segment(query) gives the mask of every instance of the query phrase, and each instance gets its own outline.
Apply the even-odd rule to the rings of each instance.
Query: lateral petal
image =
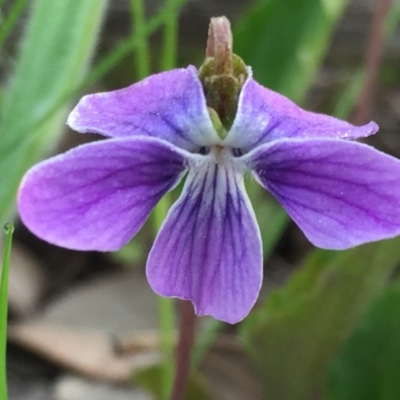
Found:
[[[282,140],[260,147],[244,157],[264,187],[274,194],[307,237],[316,246],[324,248],[341,250],[365,243],[393,237],[400,234],[400,161],[369,146],[352,141],[325,139],[312,139],[308,140]]]
[[[19,213],[24,223],[34,234],[51,243],[64,247],[79,250],[87,250],[110,251],[119,249],[133,237],[142,226],[161,197],[177,183],[188,164],[184,152],[165,142],[151,138],[122,138],[104,140],[80,146],[64,154],[57,156],[38,164],[28,171],[21,184],[18,199]]]

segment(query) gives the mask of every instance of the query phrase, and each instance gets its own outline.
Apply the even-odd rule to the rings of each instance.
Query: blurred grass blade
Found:
[[[5,229],[6,237],[3,253],[3,260],[1,273],[0,292],[0,399],[7,400],[7,386],[6,363],[7,328],[8,306],[8,281],[10,265],[12,238],[14,230],[13,224],[6,224],[4,228]]]
[[[328,389],[327,400],[398,400],[400,392],[400,382],[399,378],[400,364],[400,280],[395,285],[385,290],[379,297],[338,355],[330,366],[328,380]]]
[[[160,68],[162,71],[171,69],[176,68],[177,58],[178,36],[178,24],[179,14],[176,7],[175,8],[171,7],[164,26],[163,39],[163,51]],[[172,5],[170,6],[176,5],[181,1],[179,0],[166,0],[166,3]]]
[[[1,22],[0,25],[0,49],[1,49],[10,32],[14,26],[17,20],[26,6],[29,0],[16,0],[9,12]]]
[[[287,96],[297,102],[301,102],[313,78],[326,50],[334,27],[348,2],[344,0],[259,0],[237,26],[234,42],[235,46],[235,52],[243,58],[248,65],[252,66],[257,80],[262,84]]]
[[[137,79],[140,80],[144,78],[149,75],[150,71],[150,56],[149,52],[150,50],[148,40],[146,35],[144,35],[146,24],[144,0],[130,0],[130,5],[133,25],[133,29],[132,40],[134,41],[139,37],[139,42],[136,47],[136,58],[135,56]]]
[[[341,90],[340,95],[334,106],[333,115],[341,119],[347,119],[352,111],[362,89],[364,83],[365,75],[365,70],[361,68],[358,68],[352,73],[350,82],[346,85],[346,90]]]
[[[400,22],[400,2],[398,1],[393,1],[391,5],[391,8],[386,20],[385,27],[385,32],[387,36],[392,36],[398,27]]]
[[[329,362],[383,287],[388,277],[400,261],[400,238],[366,245],[343,252],[316,251],[283,288],[272,294],[261,308],[255,311],[242,324],[242,335],[261,371],[265,392],[265,398],[284,400],[308,400],[323,389],[326,370]]]
[[[75,96],[82,92],[88,87],[100,79],[116,65],[126,56],[140,45],[142,38],[136,35],[135,38],[129,38],[121,42],[115,49],[111,51],[88,72],[84,79],[84,80],[72,85],[72,87],[57,103],[53,104],[51,108],[36,118],[31,127],[31,130],[37,131],[44,124],[46,120],[50,118],[64,105]],[[172,5],[168,4],[147,22],[142,35],[148,36],[161,26],[172,11],[177,9],[189,0],[178,0]]]
[[[2,115],[4,119],[2,126],[8,126],[2,132],[2,139],[7,141],[16,139],[13,134],[17,127],[27,125],[34,115],[39,114],[51,104],[57,101],[73,82],[77,82],[83,77],[95,43],[104,9],[105,1],[88,0],[76,3],[66,0],[60,0],[56,2],[49,0],[35,0],[30,19],[22,45],[18,61],[9,92],[5,99]]]
[[[139,45],[141,44],[142,38],[136,35],[136,37],[128,39],[97,64],[85,79],[83,83],[78,86],[75,90],[75,92],[82,90],[89,85],[95,82],[108,72],[111,68]],[[176,13],[178,9],[190,0],[175,0],[174,2],[168,3],[154,16],[147,21],[145,28],[142,33],[147,36],[148,36],[161,26],[169,17],[171,13]]]
[[[11,214],[18,184],[25,170],[35,162],[55,144],[55,140],[59,137],[68,110],[66,104],[42,125],[39,132],[30,130],[39,115],[43,115],[69,91],[71,86],[82,79],[91,58],[106,4],[106,0],[87,0],[73,3],[69,0],[36,0],[32,5],[30,17],[23,41],[15,71],[8,89],[3,96],[3,104],[0,122],[0,174],[2,178],[0,189],[0,220],[5,220]]]

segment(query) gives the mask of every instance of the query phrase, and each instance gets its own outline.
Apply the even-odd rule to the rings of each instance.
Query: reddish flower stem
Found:
[[[365,60],[366,68],[366,74],[365,81],[357,102],[352,119],[352,122],[356,125],[361,125],[368,122],[373,110],[378,74],[382,58],[384,38],[384,31],[385,21],[390,9],[393,0],[376,0],[376,7],[371,26],[371,30],[368,42]]]
[[[184,400],[190,373],[190,360],[191,350],[194,342],[196,325],[196,317],[191,302],[187,301],[183,301],[181,304],[181,318],[179,332],[179,336],[176,353],[176,370],[172,393],[171,396],[171,400]]]

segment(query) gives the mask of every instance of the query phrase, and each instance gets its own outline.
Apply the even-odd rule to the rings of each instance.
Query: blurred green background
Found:
[[[64,125],[69,111],[83,94],[121,88],[153,72],[189,64],[200,66],[203,61],[209,18],[224,14],[233,22],[234,50],[252,68],[257,81],[288,96],[305,108],[350,120],[367,80],[366,62],[373,21],[388,1],[346,0],[145,0],[0,0],[0,224],[16,220],[13,250],[9,266],[8,396],[10,400],[168,399],[168,379],[173,371],[173,317],[168,321],[174,303],[158,305],[143,276],[145,261],[154,236],[154,223],[164,214],[165,202],[130,244],[116,254],[79,253],[56,248],[32,236],[19,222],[15,209],[15,196],[22,175],[35,162],[97,137],[74,133]],[[202,317],[193,355],[193,370],[188,399],[346,400],[396,400],[400,398],[400,283],[397,277],[400,258],[400,239],[362,246],[341,253],[315,250],[272,198],[250,180],[246,183],[262,231],[265,259],[265,280],[259,302],[247,319],[234,328]],[[381,131],[367,142],[392,155],[400,156],[400,1],[395,0],[381,19],[384,27],[383,55],[369,118],[379,123]],[[3,294],[0,309],[5,318],[6,301]],[[0,374],[5,377],[6,363],[2,359]],[[179,194],[179,187],[170,196],[169,203]],[[7,332],[2,327],[3,342]]]

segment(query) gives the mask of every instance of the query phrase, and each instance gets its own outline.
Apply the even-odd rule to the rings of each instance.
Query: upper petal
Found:
[[[400,234],[400,161],[363,144],[349,141],[324,139],[311,139],[309,140],[285,140],[262,146],[245,156],[264,187],[273,193],[312,243],[319,247],[330,249],[344,249],[364,243],[393,237]]]
[[[133,237],[143,224],[158,201],[177,181],[186,167],[186,159],[183,152],[164,142],[149,138],[122,138],[101,141],[80,146],[66,153],[38,164],[28,171],[21,184],[18,200],[19,213],[24,223],[34,234],[47,241],[63,247],[80,250],[95,250],[104,251],[117,250]]]
[[[207,110],[206,103],[201,83],[194,67],[189,67],[185,69],[178,69],[153,75],[124,89],[105,93],[100,93],[84,96],[69,116],[67,124],[73,129],[83,133],[91,132],[113,137],[148,136],[163,139],[180,147],[191,151],[199,146],[208,146],[218,141],[218,136],[213,127]]]
[[[330,116],[306,111],[302,109],[285,97],[260,85],[250,76],[243,87],[239,100],[238,109],[235,120],[226,140],[228,145],[249,150],[255,147],[277,139],[292,138],[339,138],[354,139],[367,136],[377,132],[378,127],[374,122],[358,127]]]
[[[211,160],[191,168],[181,196],[171,209],[157,237],[149,256],[147,267],[147,276],[152,288],[161,295],[175,297],[192,301],[197,315],[210,315],[217,319],[232,323],[238,322],[247,315],[258,297],[262,279],[262,254],[259,230],[253,212],[243,185],[242,171],[238,170],[233,166],[219,166]]]

